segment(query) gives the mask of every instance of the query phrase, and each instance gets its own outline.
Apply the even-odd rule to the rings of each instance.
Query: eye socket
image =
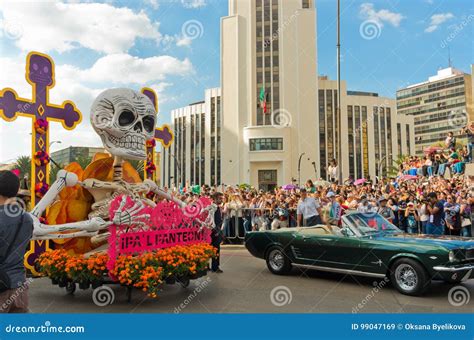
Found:
[[[121,112],[119,116],[118,123],[121,126],[127,126],[132,124],[135,120],[135,116],[132,111],[127,110],[125,110]]]
[[[38,70],[38,66],[35,62],[33,65],[33,68],[36,72]]]
[[[49,68],[46,66],[44,66],[43,71],[44,73],[48,73],[49,72]]]
[[[142,119],[144,129],[149,133],[153,131],[155,127],[155,119],[151,117],[147,116],[148,117],[144,117],[143,120]]]

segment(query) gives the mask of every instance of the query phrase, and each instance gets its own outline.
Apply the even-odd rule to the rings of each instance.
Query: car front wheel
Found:
[[[392,283],[399,292],[406,295],[416,296],[420,295],[428,288],[429,282],[428,274],[422,265],[413,259],[405,258],[398,260],[391,266],[390,279]]]
[[[267,253],[266,257],[266,261],[268,269],[274,274],[281,275],[287,274],[291,269],[291,262],[282,249],[278,247],[275,247],[270,249]]]

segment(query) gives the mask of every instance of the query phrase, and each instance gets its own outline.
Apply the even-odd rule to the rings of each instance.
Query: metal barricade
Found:
[[[245,238],[245,232],[259,230],[272,230],[271,225],[274,219],[269,217],[273,209],[267,208],[243,208],[235,210],[231,210],[230,214],[231,216],[224,216],[223,231],[224,239],[226,239],[232,243],[238,244],[242,244]],[[295,227],[297,223],[296,209],[288,209],[289,214],[288,219],[288,227]],[[255,227],[257,225],[257,230]]]

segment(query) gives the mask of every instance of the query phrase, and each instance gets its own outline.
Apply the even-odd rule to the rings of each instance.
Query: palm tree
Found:
[[[26,182],[25,184],[22,179],[21,183],[22,182],[21,186],[24,190],[30,187],[31,181],[30,177],[31,171],[31,158],[28,156],[19,156],[16,160],[16,165],[15,169],[18,169],[20,173],[20,179],[26,178]]]
[[[400,168],[400,167],[404,162],[408,155],[402,155],[404,154],[400,155],[399,154],[398,158],[394,159],[392,164],[389,168],[387,173],[388,177],[396,177]]]
[[[64,166],[60,164],[57,165],[53,163],[51,163],[50,166],[50,173],[49,175],[50,183],[53,183],[56,179],[58,171],[64,168]]]
[[[80,165],[82,169],[85,169],[92,161],[92,157],[87,155],[80,155],[76,157],[75,162],[76,162]]]
[[[15,169],[18,169],[20,172],[20,177],[24,177],[26,175],[29,177],[31,173],[31,158],[28,156],[19,156],[16,160],[16,165]]]
[[[144,178],[144,161],[142,160],[127,160],[132,166],[132,167],[136,169],[139,174],[141,179],[143,180]]]

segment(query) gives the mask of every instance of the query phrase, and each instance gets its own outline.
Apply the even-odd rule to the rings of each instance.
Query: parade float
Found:
[[[167,148],[174,137],[168,127],[156,128],[157,116],[157,98],[153,90],[145,88],[140,92],[125,88],[108,89],[101,93],[92,104],[90,115],[91,125],[100,138],[107,153],[97,153],[85,170],[77,163],[71,163],[57,173],[57,178],[51,185],[47,182],[49,170],[48,139],[49,121],[60,121],[65,128],[72,129],[81,121],[82,115],[72,102],[66,101],[60,106],[48,103],[48,91],[54,84],[54,64],[50,57],[34,51],[27,56],[26,79],[33,87],[33,101],[20,98],[13,89],[5,89],[0,92],[0,117],[11,122],[19,115],[33,118],[32,165],[32,214],[34,222],[33,241],[24,261],[33,273],[49,277],[53,283],[66,288],[69,293],[74,293],[76,286],[86,289],[92,286],[95,294],[100,294],[101,285],[115,283],[126,286],[130,298],[132,288],[139,288],[155,298],[163,283],[179,283],[185,288],[191,281],[207,274],[209,259],[215,255],[215,249],[209,245],[215,207],[209,199],[202,198],[190,204],[186,204],[158,187],[153,180],[155,173],[154,156],[155,140],[159,140]],[[144,162],[144,181],[127,160],[139,160]]]

